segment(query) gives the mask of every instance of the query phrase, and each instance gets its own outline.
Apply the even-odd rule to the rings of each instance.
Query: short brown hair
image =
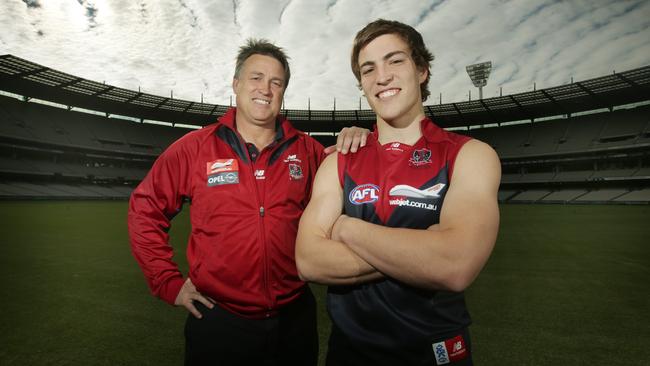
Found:
[[[288,61],[289,57],[285,53],[283,49],[265,39],[259,39],[249,38],[243,46],[241,46],[236,60],[236,65],[234,77],[236,79],[238,78],[244,63],[250,56],[257,54],[273,57],[280,62],[284,69],[285,77],[284,87],[286,88],[289,82],[290,76],[290,69]]]
[[[430,77],[430,64],[434,57],[432,53],[427,49],[420,33],[412,27],[406,24],[396,21],[392,21],[379,19],[370,23],[357,33],[354,42],[351,57],[351,66],[354,74],[358,81],[360,81],[360,67],[358,63],[359,54],[362,49],[377,37],[387,34],[395,34],[404,40],[411,50],[411,56],[414,62],[419,69],[428,71],[426,79],[420,86],[422,101],[426,100],[430,94],[428,88],[428,84]]]

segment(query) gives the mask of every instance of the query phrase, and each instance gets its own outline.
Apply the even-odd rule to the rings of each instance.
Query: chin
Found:
[[[253,115],[256,120],[261,121],[266,121],[275,120],[275,117],[276,115],[270,112],[266,113],[258,113]]]
[[[396,119],[400,117],[402,113],[402,111],[388,108],[382,108],[384,109],[379,109],[374,112],[383,120],[388,122]]]

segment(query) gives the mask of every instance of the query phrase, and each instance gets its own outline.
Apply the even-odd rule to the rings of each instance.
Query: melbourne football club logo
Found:
[[[412,154],[411,158],[409,161],[410,165],[415,166],[420,166],[431,163],[431,151],[428,149],[420,149],[418,150],[414,150]]]
[[[303,173],[300,165],[291,163],[288,165],[289,169],[289,174],[291,179],[294,180],[298,180],[303,178]]]
[[[356,205],[367,204],[376,202],[379,198],[379,189],[377,185],[371,184],[364,184],[356,186],[350,193],[349,196],[349,200],[352,204]]]

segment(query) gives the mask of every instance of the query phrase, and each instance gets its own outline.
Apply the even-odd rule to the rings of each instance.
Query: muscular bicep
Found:
[[[486,144],[476,140],[471,140],[462,148],[457,157],[449,191],[446,196],[440,224],[457,223],[465,215],[482,216],[483,210],[494,209],[497,205],[497,193],[500,181],[501,172],[499,159],[493,149]],[[466,208],[475,204],[478,205],[475,215],[467,211],[461,212],[460,207]],[[444,219],[449,222],[443,223]]]
[[[439,230],[446,232],[450,239],[449,245],[457,245],[462,259],[464,273],[471,282],[485,264],[495,244],[499,223],[499,214],[497,196],[501,173],[500,165],[498,157],[492,148],[478,140],[471,140],[461,149],[455,163],[455,167],[451,181],[450,188],[446,195],[441,214]]]
[[[332,154],[325,159],[317,172],[312,190],[312,196],[310,202],[304,212],[300,221],[299,234],[304,233],[312,235],[317,235],[324,238],[329,238],[333,225],[341,214],[342,208],[341,188],[338,181],[337,170],[336,154]]]
[[[337,158],[335,154],[327,157],[319,169],[315,181],[312,198],[303,214],[300,222],[296,244],[296,263],[299,275],[304,280],[330,285],[354,284],[378,279],[382,277],[374,268],[351,250],[346,244],[331,238],[332,229],[342,215],[342,190],[339,183],[337,172]]]

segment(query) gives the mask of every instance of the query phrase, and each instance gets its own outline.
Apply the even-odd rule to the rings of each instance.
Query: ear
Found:
[[[233,93],[236,94],[237,94],[237,89],[239,81],[237,78],[233,78],[232,85]]]
[[[429,74],[429,70],[426,68],[421,68],[423,69],[418,72],[419,76],[419,82],[420,84],[424,83],[426,79]]]

